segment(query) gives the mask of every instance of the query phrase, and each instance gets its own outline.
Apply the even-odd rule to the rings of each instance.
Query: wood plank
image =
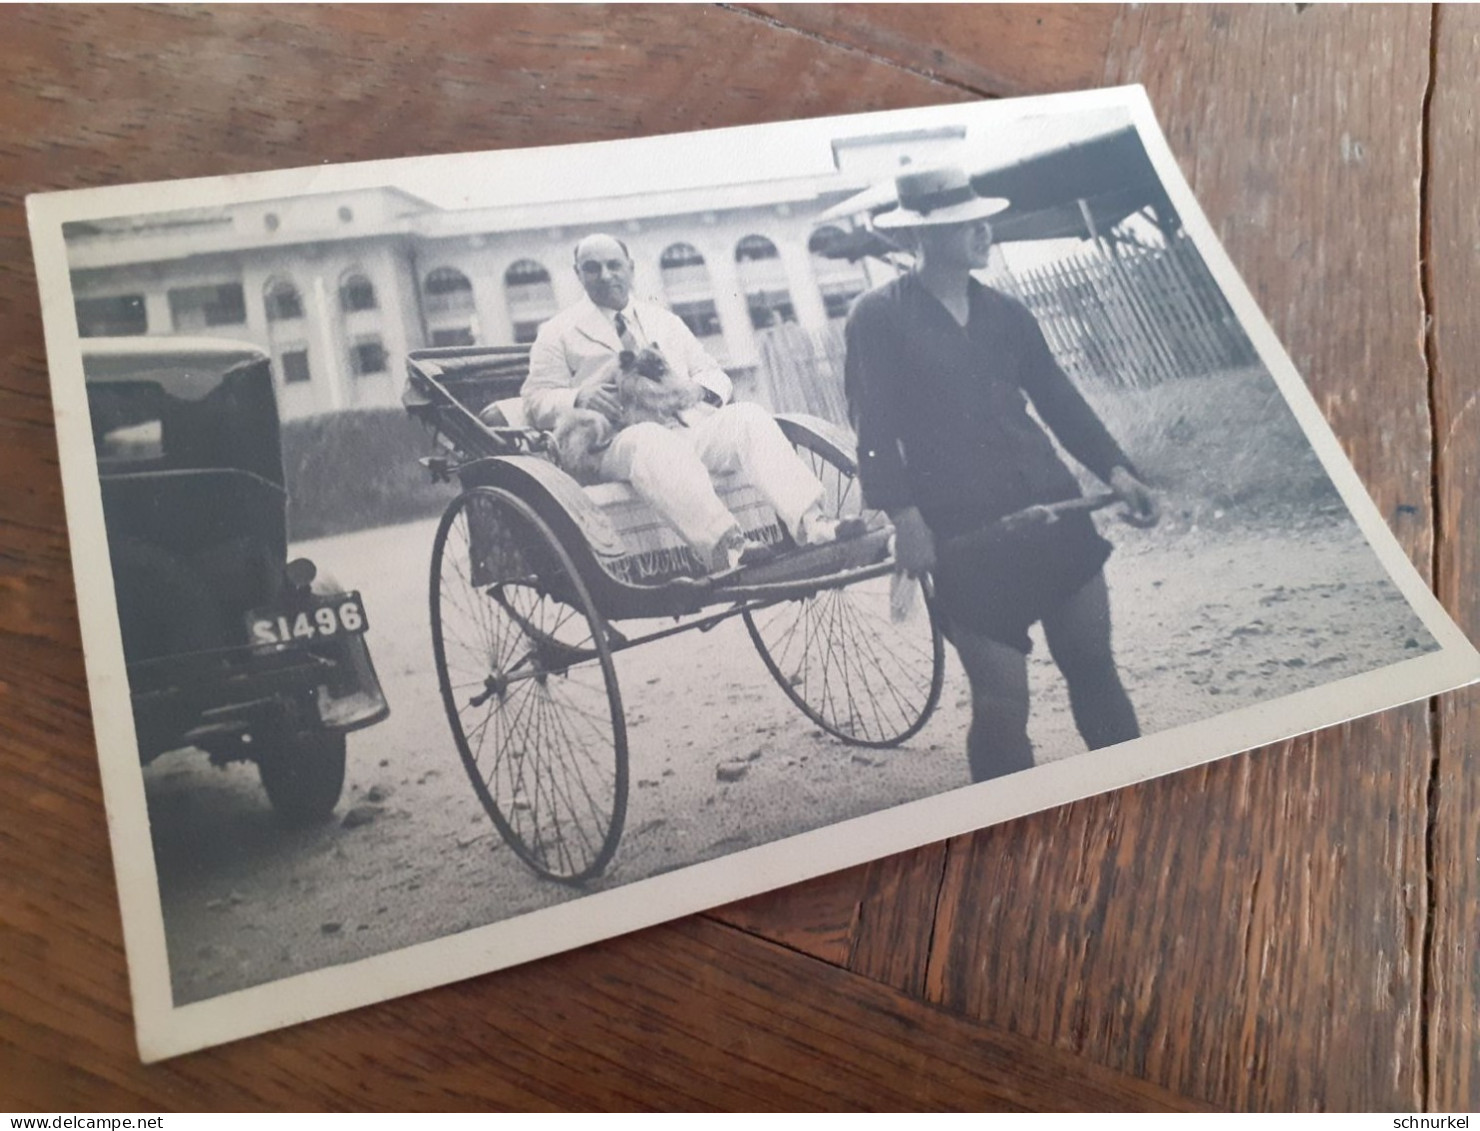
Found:
[[[96,1033],[74,1033],[75,1021],[53,1003],[23,1023],[7,1019],[7,1103],[20,1110],[50,1110],[62,1098],[79,1111],[175,1108],[332,1110],[505,1109],[743,1109],[1190,1110],[1196,1105],[1139,1081],[1079,1062],[1062,1052],[950,1016],[877,984],[697,917],[494,975],[142,1069],[128,1062],[123,1015],[102,1018]]]
[[[1104,51],[1119,9],[1113,5],[1075,5],[759,4],[746,6],[786,26],[862,51],[949,83],[958,84],[989,96],[1025,95],[1092,87],[1100,82]]]
[[[6,149],[7,193],[33,191],[346,161],[597,140],[969,99],[968,92],[777,27],[750,14],[696,5],[680,19],[663,5],[590,6],[574,12],[550,5],[388,7],[367,5],[302,12],[268,6],[180,6],[101,13],[85,9],[20,8],[7,13],[9,82],[0,96],[5,121],[28,123],[24,138]],[[695,60],[703,59],[704,83],[695,85]]]
[[[929,986],[933,1000],[1222,1106],[1252,1108],[1412,1109],[1422,1101],[1421,1036],[1428,716],[1422,704],[953,842]],[[1428,54],[1428,11],[1409,8],[1149,8],[1126,12],[1118,24],[1104,75],[1107,82],[1144,81],[1199,199],[1416,563],[1426,568],[1430,546],[1427,390],[1421,343],[1423,304],[1417,283],[1419,136]]]
[[[769,939],[778,944],[838,966],[846,966],[850,955],[861,901],[868,888],[867,866],[859,866],[766,893],[709,911],[706,916],[716,921]]]
[[[708,912],[707,916],[852,971],[916,997],[922,996],[945,860],[944,841],[759,896]]]
[[[939,896],[943,882],[947,843],[939,842],[911,852],[875,861],[868,865],[847,968],[916,997],[923,997]]]
[[[1480,116],[1474,100],[1474,77],[1480,67],[1480,10],[1470,5],[1438,9],[1436,67],[1430,110],[1430,163],[1426,185],[1430,227],[1425,243],[1433,319],[1434,394],[1441,532],[1437,568],[1438,594],[1473,640],[1480,634],[1480,607],[1475,580],[1480,571],[1480,436],[1475,409],[1480,393],[1474,360],[1480,356],[1480,325],[1474,300],[1480,288],[1480,195],[1476,182],[1480,161]],[[1473,737],[1480,732],[1480,699],[1473,690],[1440,700],[1437,782],[1433,796],[1432,907],[1428,1047],[1429,1107],[1437,1112],[1480,1109],[1480,857],[1480,748]]]
[[[1105,1064],[1225,1108],[1291,1110],[1319,1107],[1360,1109],[1417,1100],[1416,1052],[1422,923],[1422,841],[1400,814],[1422,810],[1422,792],[1386,763],[1388,747],[1420,738],[1426,721],[1421,711],[1401,713],[1415,735],[1381,733],[1368,721],[953,841],[928,992],[931,999],[1014,1032],[1032,1034]],[[1359,757],[1365,796],[1344,784]],[[1383,864],[1399,882],[1373,875]]]

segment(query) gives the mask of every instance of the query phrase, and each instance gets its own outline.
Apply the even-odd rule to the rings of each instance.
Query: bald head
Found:
[[[587,294],[596,305],[613,310],[625,309],[630,299],[633,276],[633,265],[625,244],[614,237],[604,234],[593,234],[580,241],[575,248],[574,263],[576,272]]]

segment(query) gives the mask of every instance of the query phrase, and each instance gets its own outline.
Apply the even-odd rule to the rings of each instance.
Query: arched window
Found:
[[[557,312],[557,303],[549,272],[543,265],[533,259],[522,259],[510,265],[504,276],[507,303],[515,342],[523,345],[534,341],[541,324]]]
[[[690,244],[680,242],[672,245],[663,251],[660,257],[660,267],[666,271],[671,269],[675,270],[687,267],[703,267],[705,263],[704,258],[700,252]]]
[[[736,262],[755,261],[779,258],[779,252],[775,244],[765,237],[758,235],[749,235],[740,240],[736,248]]]
[[[291,321],[304,318],[304,311],[301,296],[296,286],[287,279],[271,280],[264,289],[264,302],[267,320],[271,322]]]
[[[376,309],[378,304],[375,289],[368,277],[358,271],[348,273],[342,278],[339,292],[341,309],[345,314]]]
[[[440,267],[431,271],[426,277],[423,284],[424,308],[427,315],[470,313],[474,308],[474,297],[472,283],[462,272],[450,267]]]
[[[660,257],[660,271],[664,293],[673,312],[681,318],[697,338],[720,336],[722,329],[705,260],[699,251],[687,243],[676,243],[667,248]]]
[[[308,346],[303,339],[307,329],[301,324],[305,314],[301,293],[291,281],[285,278],[277,278],[268,280],[263,289],[264,307],[268,325],[268,335],[277,370],[283,384],[301,384],[311,381],[311,375]]]
[[[783,321],[795,321],[795,313],[785,269],[775,244],[764,236],[752,234],[741,239],[736,245],[735,256],[742,291],[745,295],[753,326],[762,330]]]
[[[505,284],[511,287],[525,286],[532,287],[550,283],[549,271],[537,261],[530,259],[523,259],[512,263],[505,273]]]
[[[828,255],[829,251],[843,248],[847,239],[846,234],[839,228],[832,226],[822,226],[813,233],[808,243],[813,271],[828,318],[835,319],[845,318],[853,300],[867,288],[869,282],[860,263],[850,261],[841,254]]]

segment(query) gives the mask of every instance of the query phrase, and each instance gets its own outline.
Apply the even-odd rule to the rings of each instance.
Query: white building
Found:
[[[964,129],[950,128],[881,137],[845,139],[834,142],[831,174],[654,194],[449,211],[398,188],[384,187],[68,225],[66,238],[81,336],[212,334],[255,342],[271,352],[285,418],[398,403],[406,352],[426,346],[531,342],[540,323],[582,295],[571,260],[573,246],[588,233],[609,232],[626,242],[636,266],[636,292],[668,305],[685,320],[715,357],[740,377],[754,372],[763,357],[759,332],[776,323],[793,322],[820,341],[842,320],[852,299],[873,283],[867,264],[824,258],[809,251],[819,214],[914,158],[945,160],[964,139]]]

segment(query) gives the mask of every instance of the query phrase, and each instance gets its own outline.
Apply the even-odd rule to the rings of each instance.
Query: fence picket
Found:
[[[1014,291],[1037,317],[1057,361],[1076,380],[1094,380],[1137,387],[1253,363],[1253,348],[1189,239],[1182,236],[1163,248],[1122,247],[1117,255],[1076,254],[1010,275]]]
[[[1122,246],[1117,254],[1105,255],[1092,250],[1067,256],[1018,272],[998,270],[993,282],[1020,299],[1035,316],[1058,363],[1074,380],[1137,387],[1256,363],[1254,348],[1190,239],[1178,236],[1161,248]],[[848,417],[842,386],[844,347],[841,322],[834,321],[812,334],[793,324],[760,332],[761,362],[757,376],[757,394],[775,410],[805,410],[842,423]]]

